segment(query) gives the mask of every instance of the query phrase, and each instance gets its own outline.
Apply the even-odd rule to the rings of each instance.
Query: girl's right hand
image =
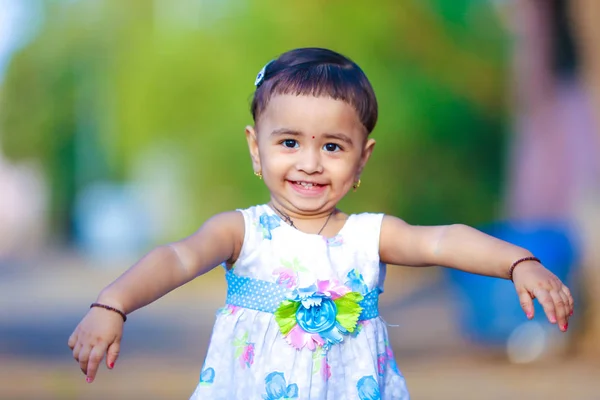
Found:
[[[68,346],[72,349],[74,359],[79,362],[80,367],[82,371],[86,376],[86,382],[91,383],[94,379],[99,366],[106,354],[106,364],[109,369],[113,368],[119,353],[124,321],[120,315],[114,312],[100,308],[91,308],[73,332],[68,341]]]

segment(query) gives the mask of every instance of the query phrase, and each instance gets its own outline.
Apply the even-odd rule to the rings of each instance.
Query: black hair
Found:
[[[251,105],[251,112],[255,123],[266,108],[271,97],[275,95],[291,94],[299,95],[327,96],[337,100],[341,100],[352,106],[356,111],[361,122],[369,135],[376,125],[378,114],[378,106],[374,91],[368,79],[359,66],[345,56],[330,50],[321,48],[299,48],[284,53],[266,65],[257,78],[255,91]]]

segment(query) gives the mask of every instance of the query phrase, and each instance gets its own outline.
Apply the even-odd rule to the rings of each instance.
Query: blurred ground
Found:
[[[134,313],[127,322],[121,356],[112,372],[103,367],[93,385],[86,383],[66,344],[67,338],[100,289],[121,272],[83,264],[76,256],[46,255],[44,262],[10,263],[0,265],[0,399],[12,400],[27,399],[187,399],[195,387],[206,349],[216,309],[223,304],[225,292],[222,271],[217,270],[168,295],[155,304]],[[455,303],[443,287],[424,296],[410,297],[415,288],[435,280],[434,270],[410,270],[394,268],[390,270],[382,305],[382,313],[387,322],[398,326],[389,328],[399,367],[405,374],[413,399],[587,399],[600,399],[600,363],[580,356],[566,356],[544,360],[528,365],[511,365],[500,353],[476,348],[459,337],[453,318]]]

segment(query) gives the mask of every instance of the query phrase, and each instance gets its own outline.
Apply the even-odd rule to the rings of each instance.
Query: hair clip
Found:
[[[257,76],[254,83],[257,88],[264,82],[265,74],[266,74],[266,70],[270,64],[274,62],[274,60],[271,60],[261,69],[257,75]]]

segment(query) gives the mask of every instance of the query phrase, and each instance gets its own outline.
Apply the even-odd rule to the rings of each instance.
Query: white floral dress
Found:
[[[288,225],[266,204],[241,210],[245,221],[245,238],[238,260],[226,274],[228,285],[227,305],[218,313],[199,383],[190,399],[256,399],[265,400],[288,399],[315,399],[405,400],[409,398],[404,378],[396,365],[384,321],[377,314],[377,299],[383,288],[386,270],[379,258],[379,242],[382,214],[351,214],[341,230],[334,238],[304,233]]]

